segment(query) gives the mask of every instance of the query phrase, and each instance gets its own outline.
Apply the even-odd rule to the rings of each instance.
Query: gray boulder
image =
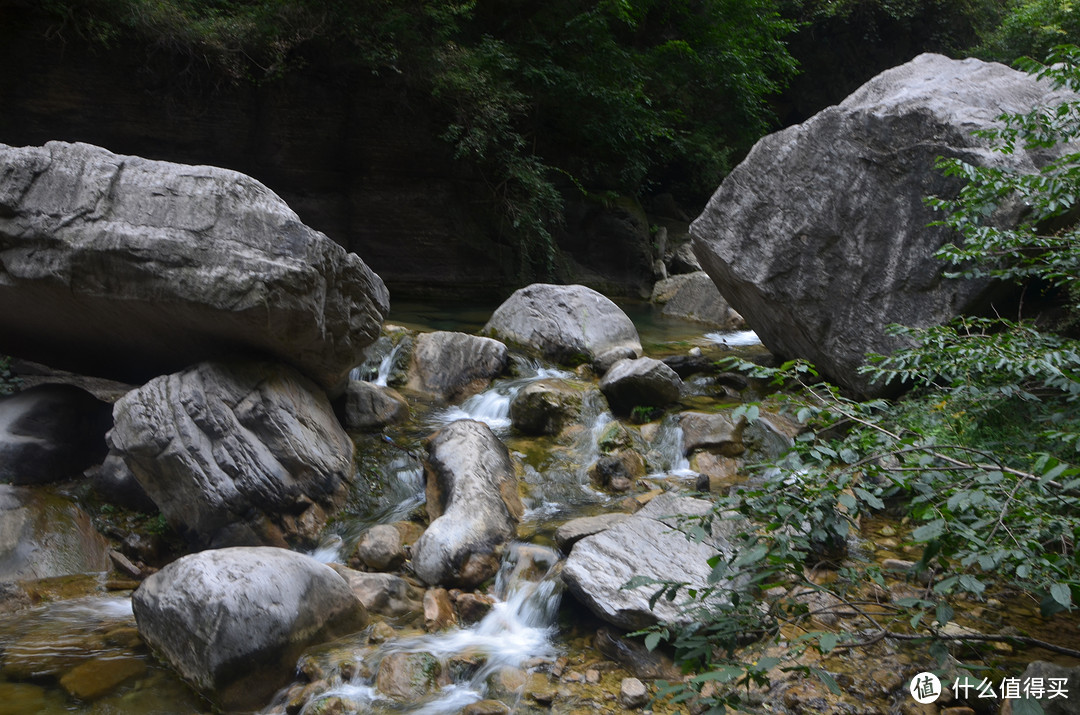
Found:
[[[73,502],[64,497],[26,488],[0,484],[0,582],[46,578],[104,571],[109,568],[108,543],[94,528],[89,515]]]
[[[809,359],[834,382],[864,395],[882,394],[885,388],[856,373],[868,352],[889,353],[901,344],[883,330],[890,323],[927,327],[973,309],[988,296],[988,282],[943,279],[944,264],[932,254],[954,236],[946,228],[927,226],[941,217],[922,202],[927,195],[954,196],[959,188],[958,178],[945,178],[933,167],[937,156],[958,157],[970,163],[1032,171],[1049,158],[1045,152],[1030,153],[1019,146],[1011,156],[989,151],[987,141],[971,133],[1000,125],[996,119],[1002,112],[1024,112],[1052,97],[1049,86],[1004,65],[925,54],[876,76],[837,106],[827,108],[804,123],[764,137],[726,178],[691,229],[697,256],[724,296],[776,355]],[[1006,224],[1018,218],[1016,212],[996,218]]]
[[[124,461],[170,524],[197,546],[313,544],[328,515],[342,501],[353,474],[353,445],[336,418],[326,397],[316,385],[286,366],[269,363],[229,363],[207,362],[176,374],[160,377],[125,395],[114,407],[114,427],[107,437],[113,453]]]
[[[132,605],[140,637],[177,673],[221,707],[228,710],[253,710],[267,704],[275,691],[290,681],[299,655],[305,648],[361,630],[367,623],[367,613],[344,579],[329,567],[306,555],[270,547],[239,547],[201,552],[183,557],[146,579],[132,595]]]
[[[0,399],[0,481],[15,484],[39,484],[72,478],[103,459],[107,451],[105,436],[112,423],[111,406],[78,387],[58,384],[49,384],[33,387],[11,396]]]
[[[746,327],[742,317],[724,300],[712,279],[703,270],[698,272],[676,275],[656,283],[651,299],[653,303],[663,305],[662,315],[685,320],[697,322],[724,330],[734,330]]]
[[[419,335],[412,353],[407,385],[409,389],[428,394],[444,402],[458,401],[485,389],[493,379],[505,371],[510,360],[506,346],[497,340],[456,332],[438,331]]]
[[[356,547],[356,558],[368,568],[378,571],[384,571],[396,568],[406,559],[400,532],[394,526],[387,524],[378,524],[373,526],[364,533]]]
[[[679,424],[683,431],[683,447],[686,454],[698,449],[705,449],[729,456],[735,456],[744,452],[743,433],[746,426],[745,418],[732,419],[731,411],[714,413],[686,412],[679,415]]]
[[[613,348],[630,348],[637,357],[642,351],[636,328],[621,309],[600,293],[581,285],[533,284],[514,292],[493,314],[481,332],[509,343],[536,351],[553,360],[566,364],[589,362]]]
[[[486,424],[469,420],[461,420],[450,424],[428,439],[425,467],[427,506],[430,524],[413,548],[412,566],[416,574],[427,584],[472,588],[493,576],[498,567],[496,552],[513,538],[523,509],[518,492],[518,483],[508,450],[495,436]]]
[[[556,435],[565,427],[579,418],[582,410],[584,399],[584,392],[568,381],[557,379],[545,379],[530,383],[520,390],[514,397],[510,405],[510,418],[514,427],[522,432],[532,435]]]
[[[630,514],[616,512],[604,514],[574,518],[557,527],[554,535],[556,543],[563,552],[569,552],[575,543],[583,538],[603,531],[630,518]]]
[[[564,566],[562,577],[571,592],[599,618],[626,630],[637,630],[661,621],[676,623],[687,622],[692,618],[680,609],[688,600],[685,588],[673,602],[662,597],[651,610],[648,601],[659,586],[646,586],[630,589],[622,588],[635,576],[686,583],[692,588],[702,588],[709,584],[710,567],[707,561],[727,547],[722,527],[716,525],[713,538],[702,541],[691,540],[680,530],[679,514],[701,515],[712,509],[708,501],[686,498],[675,498],[665,494],[654,498],[645,509],[599,532],[581,539],[574,544]],[[731,584],[712,584],[722,590]]]
[[[334,563],[331,567],[345,579],[353,593],[363,604],[368,612],[396,618],[419,614],[422,610],[423,590],[412,587],[404,578],[386,573],[368,573],[354,570]]]
[[[635,406],[663,407],[679,399],[683,381],[673,370],[661,361],[651,358],[639,358],[633,360],[625,359],[615,363],[605,374],[599,383],[599,387],[613,410],[627,415]]]
[[[324,387],[338,389],[349,369],[360,361],[364,347],[376,339],[388,306],[388,293],[380,278],[357,257],[306,225],[268,188],[244,174],[214,167],[182,165],[114,154],[94,145],[51,142],[42,147],[0,147],[0,328],[4,352],[61,367],[136,383],[205,360],[244,352],[265,354],[293,364]]]
[[[358,380],[350,380],[345,390],[345,424],[349,429],[361,431],[373,431],[408,419],[410,412],[407,402],[402,395],[392,388],[379,386],[372,383]]]

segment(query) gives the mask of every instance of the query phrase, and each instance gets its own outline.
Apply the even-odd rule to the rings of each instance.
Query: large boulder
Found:
[[[631,360],[627,358],[616,362],[607,372],[598,385],[613,410],[625,414],[630,413],[634,407],[663,407],[679,399],[683,383],[677,373],[660,360],[644,357]]]
[[[498,567],[496,552],[514,537],[517,524],[523,513],[513,464],[507,449],[486,424],[469,420],[452,422],[428,439],[425,469],[427,504],[430,524],[413,548],[412,566],[416,574],[428,584],[472,588],[494,575]]]
[[[923,203],[927,195],[952,196],[960,189],[958,178],[946,178],[933,167],[937,156],[957,157],[980,166],[1009,166],[1029,172],[1048,159],[1046,152],[1031,153],[1018,146],[1010,156],[990,151],[987,140],[973,135],[974,131],[1000,126],[996,118],[1003,112],[1024,112],[1052,97],[1049,85],[1002,65],[926,54],[876,76],[837,106],[827,108],[804,123],[764,137],[724,181],[691,229],[696,254],[723,294],[774,354],[811,360],[831,380],[862,395],[882,394],[885,387],[856,372],[868,352],[889,353],[901,344],[884,332],[889,323],[926,327],[979,308],[991,287],[986,280],[952,280],[941,277],[945,266],[932,253],[955,237],[947,228],[927,226],[942,217]],[[1017,219],[1003,214],[997,218],[1005,223]]]
[[[510,404],[509,413],[513,426],[525,434],[536,435],[555,435],[580,418],[585,400],[585,392],[572,382],[556,378],[550,378],[529,383],[516,394]]]
[[[196,688],[226,710],[253,710],[267,704],[275,691],[290,681],[302,649],[361,630],[367,624],[367,613],[344,579],[328,566],[302,554],[271,547],[238,547],[205,551],[183,557],[146,579],[132,595],[132,605],[140,636],[165,661]]]
[[[561,576],[573,595],[601,619],[626,630],[639,630],[661,621],[672,623],[687,622],[691,619],[682,609],[689,601],[686,589],[680,590],[677,599],[660,598],[651,609],[648,602],[659,586],[646,586],[629,589],[623,587],[635,576],[689,584],[689,588],[701,589],[709,585],[710,567],[707,561],[728,548],[725,532],[730,532],[733,527],[714,521],[714,535],[704,540],[693,540],[681,531],[680,515],[700,516],[709,512],[713,505],[707,501],[664,494],[655,498],[644,509],[598,532],[574,542]],[[712,585],[721,592],[734,587],[729,583],[719,582]]]
[[[675,318],[697,322],[725,330],[733,330],[745,327],[742,317],[734,311],[720,293],[712,279],[703,271],[672,276],[657,282],[654,287],[651,300],[655,304],[662,305],[662,315]]]
[[[105,436],[112,423],[111,406],[78,387],[59,384],[46,384],[33,387],[11,396],[0,399],[0,481],[15,484],[38,484],[66,479],[76,476],[103,459],[107,451]]]
[[[404,397],[394,389],[359,380],[350,380],[345,390],[345,424],[349,429],[361,431],[377,431],[390,424],[398,423],[408,419],[410,412],[408,404]]]
[[[0,582],[36,579],[104,571],[109,568],[108,543],[94,528],[90,516],[72,501],[64,497],[22,487],[0,485]]]
[[[284,364],[206,362],[176,374],[159,377],[124,396],[114,407],[114,427],[107,437],[113,454],[122,459],[171,525],[198,546],[307,544],[315,540],[330,511],[339,505],[353,476],[353,445],[335,417],[327,397],[315,384]]]
[[[410,389],[430,395],[443,402],[458,401],[487,388],[492,379],[503,373],[508,366],[509,358],[506,346],[497,340],[456,332],[438,331],[419,335],[412,353],[407,385]]]
[[[182,165],[115,154],[92,145],[51,142],[42,147],[0,147],[0,330],[3,352],[86,373],[139,383],[197,362],[243,352],[267,355],[291,363],[326,388],[338,389],[349,369],[361,360],[364,347],[376,339],[388,306],[388,293],[381,279],[357,257],[301,222],[295,213],[267,187],[243,174],[214,167]]]
[[[553,360],[567,364],[589,362],[613,349],[629,349],[638,357],[642,352],[639,336],[633,323],[619,307],[600,293],[581,285],[534,284],[515,291],[493,314],[481,332],[509,343],[536,351]]]

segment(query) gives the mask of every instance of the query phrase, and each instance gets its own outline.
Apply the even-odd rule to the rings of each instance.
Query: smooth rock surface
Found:
[[[373,431],[381,429],[390,424],[394,424],[407,420],[410,413],[408,403],[402,395],[392,388],[379,386],[366,381],[350,380],[345,390],[345,424],[349,429],[363,431]]]
[[[103,459],[107,451],[105,435],[112,425],[111,406],[82,389],[67,385],[47,384],[29,388],[16,394],[0,399],[0,481],[18,485],[46,483],[73,478]]]
[[[485,423],[462,419],[450,424],[428,438],[425,471],[427,506],[430,524],[413,548],[412,566],[417,576],[430,585],[474,587],[493,575],[499,564],[493,554],[513,537],[523,509],[518,492],[518,484],[508,450]]]
[[[730,412],[705,413],[699,412],[684,412],[679,415],[679,424],[683,431],[683,443],[684,453],[688,455],[696,449],[705,449],[729,456],[736,456],[744,451],[743,434],[746,424],[745,418],[741,417],[733,420]]]
[[[649,600],[657,586],[622,589],[635,575],[688,583],[700,589],[707,584],[711,568],[707,562],[725,546],[722,529],[715,528],[715,538],[700,542],[689,540],[678,528],[677,514],[704,514],[713,507],[709,502],[688,498],[677,499],[661,495],[652,500],[643,510],[601,532],[583,538],[575,543],[565,564],[562,576],[572,594],[602,620],[628,630],[638,630],[660,621],[687,622],[687,616],[678,608],[687,601],[685,589],[673,602],[664,598],[657,601],[654,609],[649,608]]]
[[[146,579],[131,597],[140,637],[182,677],[227,710],[249,710],[265,706],[275,691],[290,680],[300,653],[304,648],[363,629],[368,619],[364,608],[343,579],[329,567],[305,555],[271,547],[240,547],[200,552],[185,556]]]
[[[663,407],[677,400],[681,394],[682,380],[673,370],[661,361],[651,358],[639,358],[632,360],[627,359],[616,362],[605,374],[599,383],[599,387],[613,410],[627,415],[635,406],[656,407]]]
[[[0,485],[0,582],[36,579],[104,571],[109,567],[107,541],[94,529],[90,516],[70,499],[23,487]]]
[[[493,379],[505,371],[510,360],[506,346],[497,340],[456,332],[438,331],[419,335],[413,348],[407,386],[413,390],[431,395],[444,402],[455,402],[485,389]]]
[[[422,607],[421,602],[423,595],[401,577],[385,573],[367,573],[347,568],[338,564],[330,566],[347,582],[354,595],[359,599],[369,613],[375,613],[394,618],[420,613]]]
[[[313,383],[284,365],[265,363],[210,363],[202,363],[180,373],[159,377],[120,399],[114,407],[114,428],[107,437],[114,456],[121,457],[172,526],[198,546],[306,544],[315,540],[329,513],[339,505],[353,476],[353,444],[340,426],[324,393]]]
[[[550,359],[566,364],[588,362],[612,348],[629,348],[639,357],[642,351],[639,336],[632,322],[620,308],[600,293],[581,285],[534,284],[515,291],[493,314],[481,332],[509,343],[537,351]]]
[[[267,355],[292,364],[330,390],[341,386],[349,369],[360,361],[364,347],[376,339],[388,306],[388,293],[380,278],[357,257],[306,225],[267,187],[245,175],[220,168],[183,165],[118,155],[93,145],[50,142],[42,147],[0,147],[0,328],[4,352],[75,371],[138,383],[203,360],[248,353]]]
[[[558,527],[555,532],[555,539],[557,544],[562,551],[568,553],[574,544],[581,539],[603,531],[630,518],[629,514],[615,512],[571,519]]]
[[[980,166],[1009,166],[1029,173],[1049,157],[1018,147],[1012,156],[989,151],[986,139],[973,136],[972,131],[1000,126],[996,119],[1002,112],[1025,112],[1052,97],[1049,85],[1004,65],[925,54],[875,77],[837,106],[829,107],[803,123],[764,137],[726,178],[691,228],[695,253],[724,296],[777,357],[809,359],[829,379],[864,396],[882,394],[886,388],[857,373],[868,352],[889,353],[901,344],[883,332],[889,323],[926,327],[976,309],[989,297],[987,282],[944,279],[945,265],[932,254],[953,236],[946,228],[927,226],[942,217],[923,203],[927,195],[954,196],[960,185],[957,178],[946,179],[933,167],[937,156],[957,157]],[[1016,220],[1017,211],[995,217],[1005,225]]]
[[[514,427],[525,434],[534,435],[556,435],[565,427],[580,418],[585,394],[572,383],[561,379],[545,379],[529,383],[516,394],[510,404],[510,418]]]
[[[663,316],[693,321],[723,330],[737,330],[745,327],[745,323],[740,315],[726,302],[709,275],[703,271],[676,275],[655,283],[651,299],[652,303],[663,305],[661,312]]]

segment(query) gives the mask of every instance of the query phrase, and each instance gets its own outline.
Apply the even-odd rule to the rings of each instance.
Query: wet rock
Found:
[[[136,384],[200,361],[247,353],[266,354],[292,364],[327,389],[341,386],[349,369],[360,361],[364,347],[376,339],[388,306],[388,292],[380,279],[355,255],[302,223],[281,199],[249,176],[219,168],[182,165],[118,155],[91,145],[51,142],[42,147],[0,147],[0,329],[7,352],[84,374],[112,377]]]
[[[603,456],[592,465],[588,472],[591,480],[597,485],[607,488],[614,488],[615,483],[626,483],[631,484],[635,480],[645,475],[645,467],[644,460],[638,452],[629,450],[621,450],[616,453]]]
[[[546,379],[533,382],[521,389],[510,404],[510,417],[514,427],[525,434],[534,435],[557,435],[568,425],[578,420],[581,414],[584,395],[578,387],[564,380],[556,379]]]
[[[623,414],[629,414],[634,407],[664,407],[679,399],[683,382],[675,372],[661,361],[650,358],[639,358],[634,360],[621,360],[611,367],[601,380],[599,386],[612,409]]]
[[[441,671],[438,660],[432,655],[425,653],[391,653],[382,659],[375,682],[376,689],[386,697],[400,702],[411,703],[421,698],[437,686]]]
[[[94,658],[79,664],[61,677],[60,684],[73,697],[86,701],[98,699],[128,680],[141,675],[146,672],[147,667],[144,659],[140,657],[117,657],[112,656]]]
[[[509,356],[506,346],[497,340],[456,332],[439,331],[419,335],[413,350],[409,371],[408,389],[431,395],[444,402],[455,402],[486,389],[492,379],[503,373],[509,364]]]
[[[886,333],[888,323],[927,327],[969,312],[989,296],[990,279],[950,280],[941,277],[945,266],[932,255],[944,242],[953,240],[951,229],[929,224],[942,218],[923,202],[926,196],[955,197],[962,180],[945,177],[934,167],[937,156],[956,157],[981,166],[1008,166],[1029,173],[1053,157],[1049,151],[1018,148],[1010,155],[992,152],[974,130],[995,128],[1002,112],[1025,112],[1052,98],[1051,86],[1004,65],[925,54],[878,75],[837,105],[823,110],[805,122],[764,137],[726,178],[691,228],[695,253],[720,290],[776,356],[805,358],[836,384],[865,395],[881,394],[887,387],[858,372],[868,352],[888,354],[903,343]],[[1026,209],[1018,203],[994,216],[995,225],[1011,225]]]
[[[516,291],[496,310],[481,332],[522,347],[535,350],[547,357],[563,364],[576,364],[587,362],[614,348],[630,348],[636,357],[642,354],[640,340],[632,321],[614,303],[596,291],[580,285],[534,284]]]
[[[338,422],[323,391],[290,368],[275,363],[231,363],[202,363],[177,374],[157,378],[119,399],[114,408],[115,427],[107,436],[113,455],[122,458],[173,528],[198,546],[311,544],[316,540],[327,517],[345,497],[347,484],[352,478],[353,444]]]
[[[622,587],[635,576],[647,576],[658,580],[690,583],[691,589],[711,585],[722,593],[724,588],[735,588],[731,583],[709,583],[710,568],[707,562],[725,545],[721,520],[713,520],[714,537],[700,542],[690,540],[678,530],[680,520],[673,515],[688,513],[706,513],[713,507],[709,502],[689,498],[677,499],[662,496],[654,499],[638,513],[606,530],[580,540],[572,548],[561,575],[572,594],[600,618],[614,625],[630,630],[644,628],[661,620],[676,623],[687,619],[678,608],[687,598],[684,590],[675,601],[660,598],[652,609],[648,601],[656,588],[650,586],[628,589]]]
[[[614,661],[623,667],[635,677],[647,680],[663,679],[674,680],[681,677],[681,672],[671,659],[657,650],[649,651],[641,641],[629,638],[609,628],[603,627],[598,629],[594,641],[594,646],[606,657]]]
[[[684,450],[686,454],[699,449],[706,449],[727,456],[736,456],[744,452],[743,434],[746,424],[745,418],[732,419],[730,412],[707,413],[693,412],[684,412],[679,417],[679,422],[684,434]]]
[[[343,578],[326,565],[299,553],[268,547],[239,547],[199,552],[181,558],[145,580],[132,596],[132,605],[140,634],[145,642],[190,683],[225,709],[251,709],[265,705],[275,691],[290,681],[299,653],[309,646],[361,630],[367,622],[366,611]]]
[[[107,541],[94,529],[89,515],[73,502],[63,497],[21,487],[0,484],[0,582],[48,578],[73,574],[105,571],[109,566]]]
[[[598,375],[603,375],[617,362],[623,359],[635,359],[640,353],[630,346],[624,346],[606,350],[595,358],[592,363],[593,371]]]
[[[447,590],[440,587],[426,590],[423,597],[424,629],[431,632],[440,631],[456,623],[456,615]]]
[[[0,614],[4,614],[11,613],[29,608],[32,604],[31,600],[25,590],[15,583],[11,582],[0,581]]]
[[[635,709],[640,708],[649,702],[649,695],[646,686],[638,678],[626,678],[621,681],[619,700],[622,705],[629,709]]]
[[[703,269],[694,253],[692,243],[687,241],[680,244],[672,251],[670,256],[666,261],[667,270],[670,275],[676,275],[694,273]]]
[[[708,452],[697,452],[690,457],[690,468],[699,474],[695,489],[704,492],[721,493],[734,484],[739,480],[739,461],[733,458]]]
[[[105,502],[148,514],[158,514],[158,508],[119,454],[109,454],[101,464],[86,471],[86,476],[90,481],[95,494]]]
[[[630,514],[620,513],[611,513],[593,516],[576,518],[566,522],[557,528],[554,535],[557,544],[564,553],[569,553],[573,545],[582,538],[601,532],[629,518]]]
[[[428,584],[472,588],[494,575],[499,563],[493,554],[513,537],[523,509],[518,492],[517,480],[508,450],[483,423],[463,419],[450,424],[428,439],[425,472],[428,513],[432,523],[413,547],[412,565],[415,573]]]
[[[496,700],[483,700],[466,706],[461,710],[461,715],[508,715],[512,710],[505,704]]]
[[[651,299],[653,303],[663,305],[661,312],[664,316],[697,322],[723,330],[736,330],[745,328],[745,323],[740,315],[727,303],[708,274],[702,271],[692,273],[677,275],[658,282],[654,287]]]
[[[365,532],[356,548],[356,557],[367,567],[380,571],[391,570],[401,565],[405,558],[404,549],[399,531],[393,525],[379,524],[372,527]]]
[[[347,582],[352,592],[361,602],[369,612],[395,618],[403,617],[422,612],[421,592],[399,576],[382,573],[364,573],[336,564],[330,566]]]
[[[408,419],[410,414],[408,405],[404,397],[394,389],[387,387],[381,387],[368,382],[350,380],[346,388],[345,397],[345,424],[349,429],[361,431],[377,431],[388,425],[402,422]]]
[[[467,625],[477,623],[483,619],[493,609],[494,601],[489,597],[474,593],[462,593],[455,600],[455,606],[460,622]]]
[[[0,481],[17,485],[40,484],[73,478],[103,459],[107,451],[104,435],[112,425],[111,406],[78,387],[67,385],[40,385],[0,399]]]
[[[12,683],[0,682],[0,713],[7,715],[21,715],[25,713],[39,713],[48,712],[48,692],[42,687],[37,685],[22,683]]]

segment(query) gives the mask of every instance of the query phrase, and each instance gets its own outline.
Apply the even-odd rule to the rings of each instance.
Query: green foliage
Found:
[[[13,394],[19,390],[21,381],[19,377],[14,374],[11,369],[11,356],[0,355],[0,396]]]
[[[1080,41],[1080,8],[1071,0],[1012,0],[1005,4],[1005,12],[999,23],[989,32],[975,51],[980,57],[1010,63],[1020,57],[1044,57],[1055,47],[1064,43],[1075,43]]]
[[[73,27],[108,48],[138,38],[142,43],[203,62],[231,81],[272,81],[326,47],[359,70],[393,77],[431,100],[431,108],[456,156],[482,176],[502,232],[518,241],[522,273],[550,274],[554,267],[553,231],[559,226],[565,193],[576,191],[638,195],[660,184],[696,202],[711,193],[729,168],[730,158],[747,150],[772,121],[767,101],[796,70],[782,39],[795,25],[779,16],[776,0],[614,0],[606,2],[513,0],[501,3],[453,0],[377,0],[362,3],[334,0],[49,0],[44,7],[58,19],[61,34]]]
[[[713,564],[714,581],[740,584],[735,593],[693,593],[691,627],[662,625],[650,631],[651,643],[670,642],[685,665],[702,673],[668,691],[682,699],[697,698],[717,710],[741,704],[739,691],[728,687],[700,693],[702,682],[749,683],[768,677],[755,663],[793,633],[801,633],[794,652],[769,662],[770,667],[799,667],[799,648],[813,647],[822,653],[872,644],[883,638],[932,641],[931,653],[945,662],[944,627],[957,615],[957,597],[978,600],[1005,586],[1036,598],[1045,616],[1074,608],[1080,595],[1080,413],[1075,408],[1080,391],[1080,344],[1028,321],[964,317],[948,325],[919,329],[893,327],[911,346],[888,356],[873,356],[864,370],[878,380],[904,382],[915,389],[900,403],[848,401],[804,363],[792,362],[772,370],[733,359],[727,366],[780,386],[785,411],[807,427],[781,461],[760,467],[756,478],[717,502],[715,519],[740,514],[746,525],[727,554]],[[1029,176],[998,168],[982,169],[956,161],[940,162],[945,171],[969,181],[955,200],[932,200],[963,240],[944,247],[938,256],[957,267],[957,275],[1019,282],[1034,291],[1074,295],[1080,275],[1076,220],[1078,154],[1069,154]],[[894,600],[889,608],[871,613],[860,607],[860,586],[884,580],[878,568],[845,550],[857,521],[885,509],[910,521],[907,542],[921,550],[913,571],[924,575],[928,588],[918,597]],[[1051,148],[1080,134],[1075,101],[1004,119],[1004,130],[989,134],[1006,153],[1021,145]],[[1050,56],[1051,67],[1032,64],[1031,68],[1062,86],[1080,86],[1080,50],[1066,46]],[[801,588],[825,593],[849,615],[837,630],[817,630],[809,623],[811,599],[799,598]],[[840,577],[827,587],[808,582],[804,568],[824,563],[839,568]],[[980,635],[983,639],[1035,644],[1078,655],[1077,651],[1016,636]],[[1000,219],[1019,204],[1026,208],[1016,227]],[[682,584],[660,584],[664,598]]]

